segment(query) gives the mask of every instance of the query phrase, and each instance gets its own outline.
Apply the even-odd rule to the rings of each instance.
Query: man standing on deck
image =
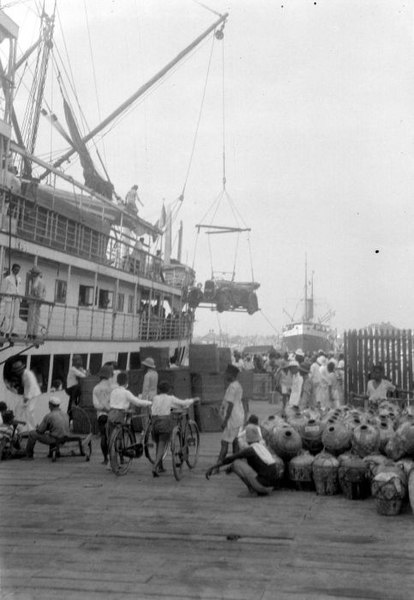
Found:
[[[134,184],[128,192],[125,199],[126,207],[131,213],[138,214],[138,210],[137,203],[139,203],[142,207],[144,206],[140,199],[138,195],[138,185]]]

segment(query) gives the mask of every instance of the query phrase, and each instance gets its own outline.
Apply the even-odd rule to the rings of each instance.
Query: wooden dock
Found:
[[[220,434],[202,434],[199,464],[194,471],[185,471],[181,482],[176,482],[167,458],[168,473],[153,480],[149,463],[143,458],[136,460],[127,476],[117,477],[102,466],[98,439],[94,439],[94,451],[90,464],[78,457],[62,459],[53,464],[47,459],[44,446],[36,446],[35,461],[5,461],[0,463],[1,600],[154,600],[159,599],[256,600],[333,599],[408,600],[414,597],[414,520],[410,508],[396,518],[377,515],[373,500],[351,501],[341,496],[321,497],[313,493],[283,489],[268,497],[251,497],[235,475],[220,474],[206,481],[204,470],[213,463],[218,451]],[[271,406],[257,401],[252,409],[261,416],[271,414]]]

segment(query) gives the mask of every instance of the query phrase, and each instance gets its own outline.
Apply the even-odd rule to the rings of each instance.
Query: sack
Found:
[[[23,298],[20,303],[19,311],[19,315],[20,319],[27,322],[28,318],[29,304],[27,300],[28,299]]]

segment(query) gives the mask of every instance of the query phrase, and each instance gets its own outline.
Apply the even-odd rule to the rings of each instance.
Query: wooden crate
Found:
[[[219,371],[222,372],[226,371],[227,368],[229,364],[232,364],[232,356],[231,349],[226,347],[225,348],[221,347],[218,348],[219,358]]]
[[[169,347],[140,347],[140,356],[141,366],[143,361],[147,358],[153,358],[156,366],[157,371],[160,369],[168,369],[169,367],[170,351]]]
[[[79,405],[82,407],[93,407],[93,390],[95,386],[99,383],[100,379],[96,376],[88,376],[84,378],[79,378],[80,392],[80,400]]]
[[[225,383],[223,374],[191,373],[191,387],[192,397],[199,397],[202,403],[221,402],[225,393]]]
[[[195,413],[196,421],[198,425],[201,432],[221,432],[221,427],[222,421],[219,414],[219,410],[222,402],[213,402],[211,403],[206,403],[195,405]]]
[[[253,377],[254,375],[253,371],[241,371],[237,378],[243,389],[243,398],[248,399],[253,399]]]
[[[202,344],[191,344],[189,347],[189,365],[191,373],[219,373],[219,351],[217,345],[213,344],[206,345]]]
[[[192,397],[191,382],[190,372],[189,368],[179,368],[175,369],[158,370],[159,378],[159,382],[166,381],[172,386],[172,392],[177,398],[186,399]]]
[[[127,371],[128,377],[128,388],[133,394],[137,396],[142,393],[144,373],[144,369],[136,369]]]

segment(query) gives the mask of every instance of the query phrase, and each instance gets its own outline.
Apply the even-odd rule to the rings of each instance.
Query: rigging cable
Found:
[[[204,104],[209,76],[212,58],[214,46],[215,38],[216,37],[212,36],[212,42],[209,57],[207,69],[202,96],[200,108],[191,150],[189,162],[180,198],[181,202],[184,198],[185,191],[189,176],[190,171],[192,164],[198,135]]]
[[[98,113],[99,121],[102,121],[98,90],[94,57],[92,48],[92,44],[89,23],[88,13],[87,11],[86,0],[84,0],[84,8],[86,19],[86,24],[88,35],[89,49],[91,60],[94,84],[96,99]],[[102,141],[102,143],[105,160],[106,163],[107,161],[105,145]],[[97,149],[95,142],[94,144],[95,148]]]
[[[274,326],[267,316],[264,313],[262,309],[259,309],[259,311],[268,323],[277,334],[280,335],[280,333]]]

